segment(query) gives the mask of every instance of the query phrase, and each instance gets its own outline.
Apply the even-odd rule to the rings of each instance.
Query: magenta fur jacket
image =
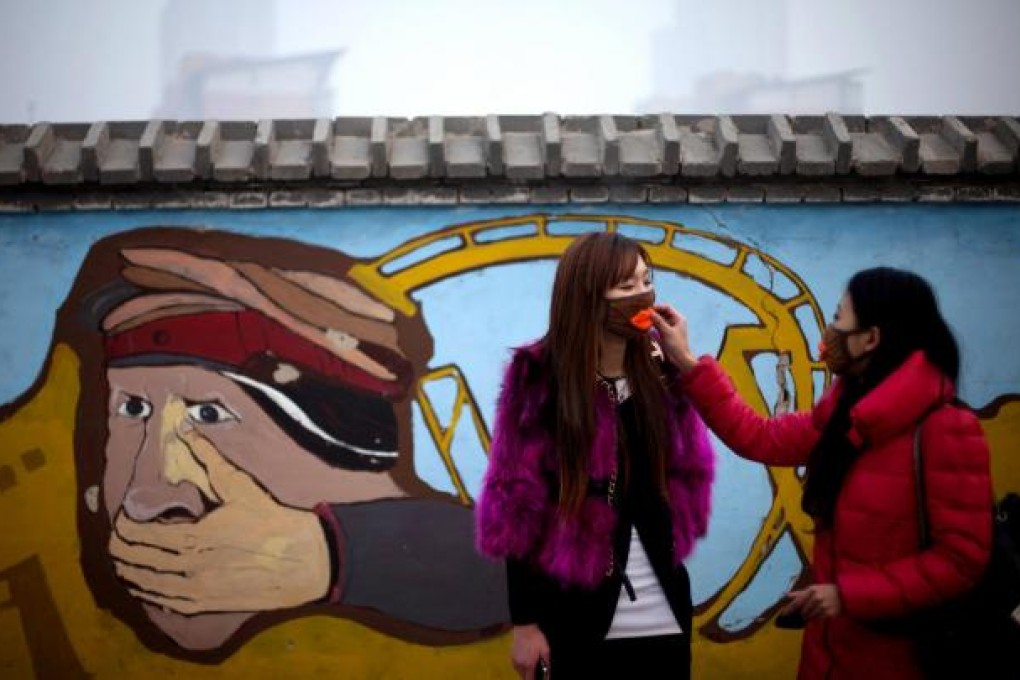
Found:
[[[494,558],[529,559],[563,585],[593,588],[604,580],[612,563],[613,538],[618,515],[603,495],[588,495],[577,518],[561,518],[555,510],[558,468],[551,428],[540,420],[548,395],[549,376],[544,374],[540,342],[517,349],[505,373],[498,404],[489,462],[476,509],[476,543],[481,554]],[[673,553],[677,566],[690,554],[696,539],[706,535],[714,466],[713,451],[703,422],[681,392],[677,380],[669,380],[671,447],[668,463],[668,501],[672,524]],[[606,483],[616,470],[617,417],[613,401],[605,390],[596,390],[596,429],[588,470],[593,481]]]

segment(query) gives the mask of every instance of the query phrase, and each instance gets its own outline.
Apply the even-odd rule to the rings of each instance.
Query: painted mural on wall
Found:
[[[503,568],[474,554],[471,507],[484,465],[499,373],[510,347],[542,333],[554,260],[577,233],[594,229],[619,230],[645,242],[656,268],[658,295],[687,313],[700,349],[714,353],[733,375],[741,392],[763,413],[810,407],[829,381],[814,348],[849,269],[835,274],[839,235],[823,230],[802,241],[766,243],[751,229],[734,229],[716,213],[701,213],[698,228],[662,209],[658,214],[478,214],[476,219],[445,219],[441,212],[392,234],[371,230],[373,211],[315,213],[320,230],[284,231],[272,226],[295,213],[266,211],[238,227],[227,213],[207,213],[201,227],[147,227],[137,220],[106,226],[102,212],[88,217],[97,230],[72,262],[52,333],[38,377],[0,411],[0,643],[0,669],[29,677],[121,674],[125,671],[227,673],[346,671],[351,677],[509,676]],[[795,667],[799,635],[770,625],[784,592],[806,573],[811,524],[800,510],[798,470],[766,469],[739,461],[719,443],[720,479],[709,536],[691,562],[696,611],[695,672],[728,677],[790,677]],[[992,446],[997,492],[1020,488],[1020,360],[1005,358],[976,402]],[[12,218],[0,232],[8,242],[24,244],[34,226]],[[997,338],[1015,336],[1015,320],[979,313]],[[1019,276],[989,266],[988,296],[1003,294],[997,276]],[[943,290],[937,271],[919,259],[912,264]],[[965,357],[981,363],[983,350],[964,343]],[[13,264],[19,248],[3,249],[0,264]],[[1004,224],[1020,234],[1020,217],[1013,213]],[[41,227],[31,238],[46,240],[58,232]]]

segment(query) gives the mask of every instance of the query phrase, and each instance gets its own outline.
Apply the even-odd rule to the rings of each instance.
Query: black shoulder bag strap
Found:
[[[926,500],[926,488],[924,476],[924,468],[921,441],[923,428],[925,423],[930,415],[944,406],[945,404],[937,403],[926,410],[922,415],[914,432],[913,445],[913,458],[920,545],[921,551],[931,546],[931,540]]]

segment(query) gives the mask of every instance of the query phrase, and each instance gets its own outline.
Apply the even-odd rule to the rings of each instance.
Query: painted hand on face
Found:
[[[324,597],[330,585],[330,559],[323,529],[315,513],[281,505],[249,475],[224,458],[208,439],[193,430],[176,432],[207,476],[210,488],[220,505],[192,523],[135,522],[122,511],[116,517],[108,548],[118,575],[127,584],[130,593],[143,601],[185,615],[214,612],[251,612],[294,607]]]

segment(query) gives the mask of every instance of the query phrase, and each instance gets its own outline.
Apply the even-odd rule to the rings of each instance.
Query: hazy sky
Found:
[[[866,113],[1020,114],[1020,0],[578,0],[277,0],[270,25],[276,31],[262,43],[259,57],[332,49],[346,50],[332,74],[335,115],[401,115],[515,113],[632,113],[647,99],[689,100],[698,79],[720,71],[792,79],[862,68],[863,103]],[[0,122],[141,119],[152,117],[161,99],[161,16],[169,0],[0,0]],[[219,6],[219,14],[243,16],[254,6],[241,0],[205,0],[205,7]],[[223,44],[213,26],[206,50],[214,51]],[[196,22],[210,13],[195,9]],[[252,116],[273,117],[270,110]]]

